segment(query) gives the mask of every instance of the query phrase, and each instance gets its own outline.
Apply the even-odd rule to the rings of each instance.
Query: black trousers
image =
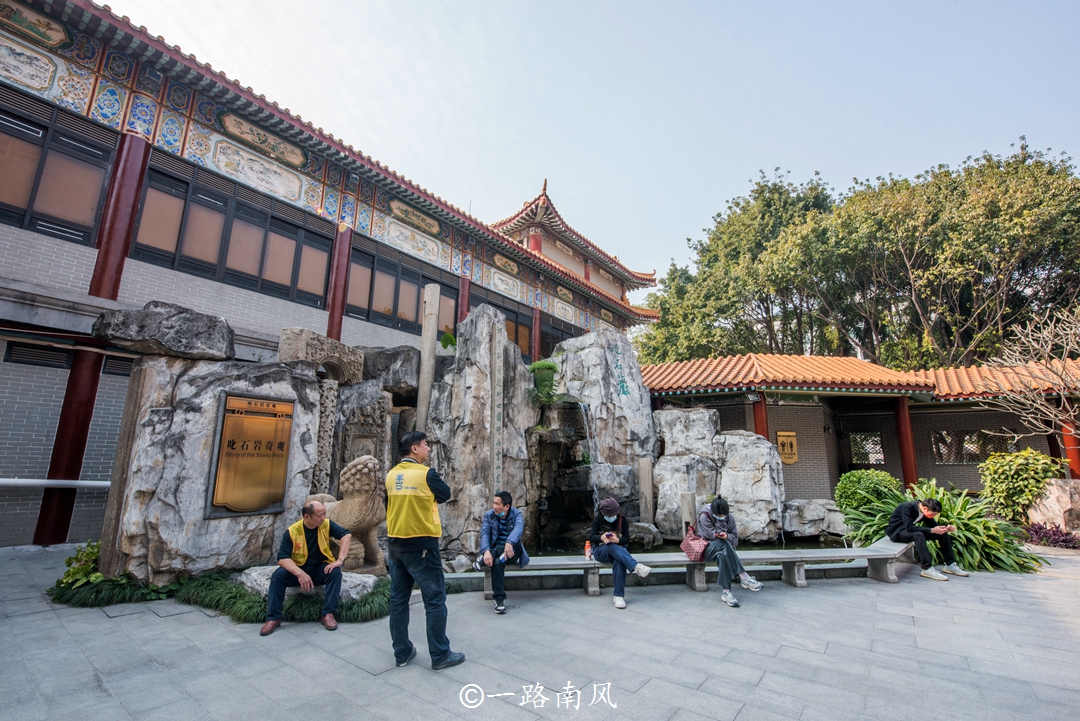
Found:
[[[928,569],[932,565],[931,561],[932,557],[927,546],[928,541],[939,543],[946,566],[955,562],[955,555],[953,550],[951,536],[947,533],[934,535],[929,527],[916,527],[914,532],[900,530],[890,540],[903,543],[914,542],[918,559],[923,569]]]

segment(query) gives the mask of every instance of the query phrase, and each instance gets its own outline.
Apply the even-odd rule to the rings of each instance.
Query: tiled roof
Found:
[[[927,393],[933,391],[933,380],[916,378],[913,374],[899,372],[853,357],[834,357],[749,354],[647,366],[642,368],[644,382],[653,395],[722,390],[845,390],[888,391],[908,393]]]
[[[1080,363],[1069,359],[1052,374],[1043,366],[1033,363],[1023,366],[1008,366],[992,365],[912,371],[907,374],[910,378],[933,382],[935,389],[935,400],[954,400],[983,398],[1000,395],[1004,391],[1028,388],[1036,388],[1045,392],[1054,391],[1054,376],[1060,380],[1069,379],[1080,381]]]
[[[30,0],[37,10],[53,15],[59,14],[62,20],[141,60],[152,64],[165,75],[177,78],[253,122],[268,128],[288,139],[337,162],[352,171],[440,218],[479,236],[499,249],[537,269],[559,275],[561,281],[613,310],[643,320],[653,319],[624,301],[600,290],[542,255],[512,241],[496,228],[488,225],[342,141],[245,86],[165,41],[161,36],[154,36],[144,27],[135,27],[128,17],[116,15],[107,5],[99,5],[91,0],[68,0],[58,9],[44,0]]]
[[[493,224],[492,227],[503,232],[512,232],[531,224],[540,224],[585,254],[600,262],[603,266],[623,279],[632,288],[642,288],[655,285],[655,270],[651,273],[643,273],[631,270],[624,265],[615,257],[608,254],[566,223],[554,206],[546,191],[546,180],[545,189],[535,198],[524,205],[522,209],[511,216]]]

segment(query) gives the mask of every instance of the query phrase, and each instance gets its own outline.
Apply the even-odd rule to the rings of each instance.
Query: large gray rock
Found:
[[[657,489],[655,524],[664,537],[670,539],[682,539],[683,533],[681,507],[683,493],[689,492],[695,494],[694,508],[699,508],[710,494],[716,494],[718,473],[717,465],[711,458],[695,455],[664,455],[657,462],[653,470],[654,483]]]
[[[721,431],[718,412],[712,409],[691,409],[687,410],[660,410],[652,413],[657,433],[664,443],[664,455],[701,454],[712,445],[712,439]]]
[[[568,395],[587,404],[592,441],[592,462],[620,465],[636,465],[638,457],[656,458],[659,445],[654,428],[649,394],[643,383],[640,369],[628,337],[616,331],[604,329],[566,340],[557,345],[553,358],[560,366],[555,378],[557,392]]]
[[[663,542],[663,538],[657,527],[652,524],[644,523],[630,523],[630,543],[643,546],[646,550],[655,546],[660,546]]]
[[[419,383],[420,361],[420,350],[411,346],[400,346],[391,348],[371,347],[360,347],[364,357],[363,376],[364,380],[379,380],[383,389],[393,394],[395,399],[404,400],[410,399],[415,400]]]
[[[525,513],[527,528],[538,499],[537,482],[529,471],[525,431],[536,425],[540,416],[539,409],[530,399],[528,391],[533,386],[532,377],[521,359],[520,349],[507,338],[504,315],[487,304],[472,310],[465,321],[458,326],[457,351],[449,365],[433,385],[427,430],[432,451],[430,463],[446,480],[452,491],[452,501],[440,506],[443,557],[450,560],[461,554],[473,556],[478,552],[480,521],[496,491],[491,452],[496,437],[501,437],[503,479],[501,488],[512,493],[515,505]],[[501,418],[494,419],[495,429],[501,429],[501,435],[493,433],[492,390],[497,384],[502,390],[503,406]],[[501,353],[502,376],[493,374],[493,353]]]
[[[342,572],[342,582],[339,597],[340,602],[359,600],[372,590],[378,580],[377,576],[372,575],[348,572]],[[267,598],[271,577],[279,565],[251,567],[243,571],[239,579],[239,583],[249,590]],[[298,587],[286,588],[286,598],[304,592]],[[326,589],[322,586],[316,586],[310,593],[323,597]]]
[[[847,528],[843,520],[843,514],[831,499],[793,499],[784,501],[783,530],[797,536],[805,537],[826,534],[845,535]]]
[[[1029,509],[1028,516],[1029,522],[1060,526],[1064,530],[1070,532],[1080,532],[1080,479],[1054,479],[1049,482],[1045,491],[1038,501]]]
[[[151,300],[140,310],[116,310],[103,312],[94,323],[92,333],[96,338],[125,349],[149,355],[158,355],[197,360],[228,360],[235,357],[234,333],[225,318],[208,315],[174,304]]]
[[[110,576],[127,571],[140,580],[163,585],[183,576],[266,563],[272,558],[285,528],[300,517],[300,510],[309,490],[316,459],[319,389],[314,367],[309,363],[258,363],[199,361],[147,356],[136,361],[130,381],[114,468],[102,540],[101,570]],[[257,398],[271,398],[294,404],[282,511],[208,518],[208,495],[222,396],[226,393]]]
[[[782,531],[782,512],[785,495],[781,463],[777,447],[761,436],[743,430],[715,436],[713,440],[713,456],[719,468],[717,493],[728,500],[739,528],[741,539],[752,541],[774,540]]]

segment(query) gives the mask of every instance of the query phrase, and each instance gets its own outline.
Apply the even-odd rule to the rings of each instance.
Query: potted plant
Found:
[[[534,386],[538,393],[542,395],[549,395],[553,392],[554,376],[559,367],[557,363],[549,359],[543,359],[532,363],[527,369],[533,374],[534,380]]]

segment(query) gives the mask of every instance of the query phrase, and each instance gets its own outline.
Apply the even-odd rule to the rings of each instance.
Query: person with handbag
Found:
[[[620,506],[614,497],[606,497],[599,503],[598,512],[593,520],[590,536],[590,541],[593,548],[593,559],[602,563],[611,563],[614,589],[613,594],[614,605],[619,609],[627,608],[624,595],[626,574],[631,571],[643,579],[649,575],[651,568],[633,558],[626,548],[630,537],[629,521],[620,512]]]
[[[754,592],[761,591],[762,584],[746,572],[735,550],[739,541],[737,526],[731,515],[728,502],[721,498],[716,498],[710,505],[703,507],[697,519],[696,533],[709,542],[704,554],[704,561],[716,560],[718,568],[718,584],[722,589],[722,600],[730,607],[738,607],[739,603],[730,590],[731,581],[737,577],[740,579],[742,587]]]

